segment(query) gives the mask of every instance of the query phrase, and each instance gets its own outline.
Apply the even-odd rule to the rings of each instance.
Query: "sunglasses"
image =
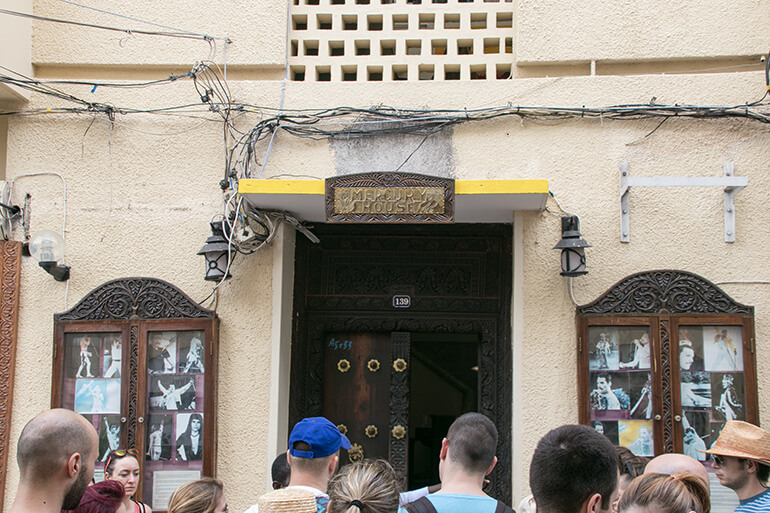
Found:
[[[139,458],[139,454],[137,450],[133,448],[129,449],[120,449],[111,451],[105,463],[105,469],[109,468],[110,464],[113,459],[120,459],[128,455],[132,456],[138,460]]]
[[[720,467],[724,465],[728,457],[720,455],[712,454],[711,455],[712,461]],[[740,458],[732,457],[735,458],[740,462],[742,462],[747,461],[743,458]]]

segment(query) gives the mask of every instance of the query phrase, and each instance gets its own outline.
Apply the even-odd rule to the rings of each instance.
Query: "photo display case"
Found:
[[[588,332],[589,374],[589,397],[591,426],[611,440],[613,444],[626,446],[639,456],[650,456],[654,454],[652,419],[654,401],[652,391],[652,367],[651,363],[652,345],[649,326],[589,326]]]
[[[636,455],[649,457],[664,453],[680,452],[699,460],[710,470],[711,465],[704,451],[713,445],[727,420],[742,420],[758,424],[758,411],[753,307],[737,303],[716,286],[699,276],[681,271],[651,271],[626,277],[594,302],[578,308],[578,325],[580,422],[600,431],[614,444],[629,448]]]
[[[683,453],[705,462],[707,455],[699,451],[705,450],[714,443],[727,420],[748,420],[746,396],[746,375],[744,363],[744,343],[742,326],[728,325],[680,325],[678,329],[678,371],[682,412]]]
[[[52,406],[73,409],[90,421],[99,434],[99,451],[95,474],[96,481],[104,479],[104,465],[111,451],[118,449],[135,449],[139,455],[141,478],[135,497],[156,511],[166,510],[170,494],[182,484],[214,473],[216,422],[215,422],[217,321],[213,312],[201,308],[175,287],[159,280],[137,278],[110,282],[94,290],[71,310],[55,316],[54,367]],[[159,294],[166,298],[158,304]]]

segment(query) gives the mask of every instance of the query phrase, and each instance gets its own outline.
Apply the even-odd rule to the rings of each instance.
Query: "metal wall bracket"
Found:
[[[630,241],[629,218],[629,196],[631,187],[724,187],[724,224],[725,242],[731,243],[735,241],[735,215],[734,196],[748,185],[748,177],[734,177],[734,167],[732,162],[724,162],[724,176],[717,177],[629,177],[628,162],[620,162],[620,241],[626,243]]]

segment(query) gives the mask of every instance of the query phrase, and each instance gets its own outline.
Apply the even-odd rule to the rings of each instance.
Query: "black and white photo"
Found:
[[[152,374],[169,374],[175,372],[177,359],[176,356],[177,332],[149,332],[148,335],[149,340],[147,348],[148,366],[148,371]]]
[[[196,406],[196,397],[197,389],[195,376],[188,375],[182,376],[155,376],[150,381],[150,407],[152,411],[161,410],[167,411],[188,410],[195,410]]]
[[[104,371],[103,378],[117,378],[121,377],[122,349],[121,334],[109,334],[104,336],[103,341],[103,367]]]
[[[177,414],[176,419],[177,426],[176,453],[176,459],[180,461],[195,461],[202,460],[203,452],[203,417],[201,413],[192,413],[188,414]]]
[[[745,420],[744,378],[742,373],[711,373],[711,379],[712,401],[714,414],[713,419],[721,421],[734,420]]]
[[[680,372],[698,372],[703,371],[704,367],[703,350],[703,341],[701,328],[696,327],[691,327],[687,328],[683,328],[679,330],[679,364]]]
[[[204,336],[203,332],[197,331],[193,332],[179,332],[177,338],[178,352],[178,373],[202,373],[205,371],[204,364],[205,354],[204,356],[203,342]]]
[[[634,419],[651,419],[653,409],[652,386],[652,380],[649,372],[631,372],[629,375],[629,386],[631,402],[630,405],[630,417]]]
[[[707,445],[706,441],[710,438],[710,425],[708,412],[704,411],[683,411],[682,416],[683,440],[683,453],[699,461],[705,461],[707,455],[699,451],[707,450]]]
[[[589,370],[618,370],[619,356],[616,328],[592,327],[588,329],[589,351]]]
[[[102,415],[100,425],[98,430],[99,434],[99,461],[105,462],[111,452],[120,448],[120,415]]]
[[[709,373],[705,372],[681,372],[680,376],[681,398],[681,406],[684,408],[711,408],[712,404],[711,397],[711,385]]]
[[[607,438],[608,438],[613,445],[618,445],[618,421],[604,421],[592,420],[591,425],[598,433],[602,434]]]
[[[174,415],[152,414],[148,416],[147,447],[145,454],[148,460],[153,461],[167,461],[172,459],[172,438]]]

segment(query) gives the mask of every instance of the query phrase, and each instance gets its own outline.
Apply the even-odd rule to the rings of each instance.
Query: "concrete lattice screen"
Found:
[[[513,0],[294,0],[291,7],[290,54],[290,76],[292,80],[314,82],[380,82],[431,80],[498,80],[511,78],[513,58]]]

